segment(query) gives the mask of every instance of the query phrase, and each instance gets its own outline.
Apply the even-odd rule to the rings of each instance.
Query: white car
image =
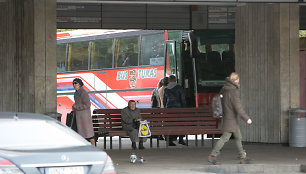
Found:
[[[111,158],[102,150],[94,147],[81,136],[69,128],[58,121],[46,115],[27,113],[0,113],[0,174],[116,174]]]

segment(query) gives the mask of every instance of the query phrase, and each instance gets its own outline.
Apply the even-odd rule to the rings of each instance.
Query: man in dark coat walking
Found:
[[[182,108],[186,106],[186,101],[183,89],[180,85],[176,83],[177,80],[175,76],[174,75],[170,75],[172,76],[169,76],[169,83],[167,87],[165,88],[164,93],[163,100],[163,104],[165,107],[166,108]],[[177,139],[177,135],[174,135],[169,137],[169,146],[176,146],[176,144],[172,142],[175,141]],[[179,144],[186,145],[186,144],[183,139],[184,135],[179,135]]]
[[[239,77],[237,73],[231,73],[229,77],[226,78],[226,82],[220,92],[223,96],[222,101],[222,105],[224,114],[223,118],[223,125],[222,127],[223,133],[220,139],[216,144],[211,153],[208,157],[208,162],[209,162],[215,165],[217,164],[216,158],[220,151],[224,145],[230,138],[232,134],[234,135],[237,148],[239,152],[240,158],[240,164],[246,164],[250,162],[243,150],[242,144],[241,140],[242,138],[239,126],[239,116],[249,124],[253,123],[242,107],[240,100],[239,91],[238,92],[239,86]]]

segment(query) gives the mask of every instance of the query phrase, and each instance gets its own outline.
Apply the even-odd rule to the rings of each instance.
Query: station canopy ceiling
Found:
[[[113,3],[128,4],[175,4],[180,5],[178,4],[187,5],[197,5],[213,3],[232,3],[247,2],[245,3],[252,2],[297,2],[301,3],[305,1],[302,0],[57,0],[57,2],[66,3],[108,3],[115,4]]]
[[[306,0],[56,0],[57,4],[57,28],[62,29],[182,29],[186,30],[195,29],[234,29],[236,8],[238,6],[256,2],[267,3],[283,3],[287,2],[292,3],[298,3],[300,6],[300,29],[306,29]]]

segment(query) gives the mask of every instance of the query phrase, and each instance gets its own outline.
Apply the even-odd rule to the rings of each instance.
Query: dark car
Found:
[[[103,151],[93,146],[78,134],[58,121],[48,116],[44,115],[28,113],[0,113],[0,174],[116,174],[111,158]]]

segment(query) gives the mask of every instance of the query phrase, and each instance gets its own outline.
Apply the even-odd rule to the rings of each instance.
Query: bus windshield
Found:
[[[198,88],[199,92],[218,92],[223,85],[225,81],[225,79],[230,73],[235,71],[234,42],[234,30],[202,30],[195,33],[197,40],[196,39],[197,52],[196,57],[197,65]]]

